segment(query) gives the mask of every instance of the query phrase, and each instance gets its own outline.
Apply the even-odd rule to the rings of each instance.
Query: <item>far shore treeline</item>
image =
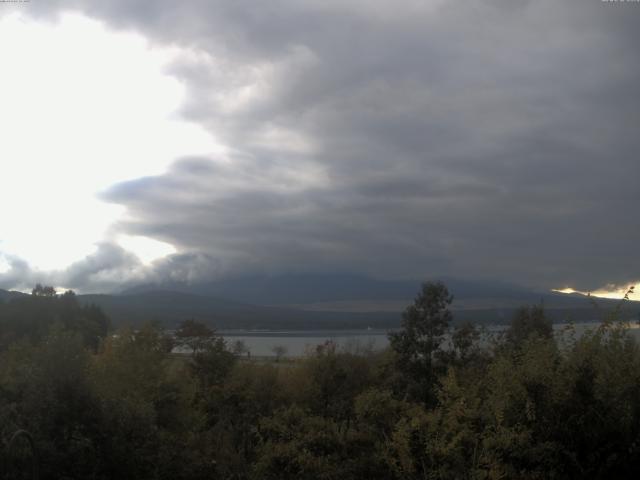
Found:
[[[489,335],[472,322],[454,321],[453,296],[443,283],[426,282],[403,314],[400,328],[389,334],[389,347],[383,351],[343,348],[326,341],[300,358],[252,359],[240,345],[230,345],[209,325],[186,317],[170,335],[157,321],[114,328],[101,307],[81,302],[72,291],[59,295],[53,288],[39,285],[31,293],[0,301],[0,477],[55,479],[326,479],[479,479],[573,479],[578,478],[635,479],[640,471],[640,351],[624,315],[629,296],[601,314],[602,322],[579,336],[570,324],[558,335],[542,305],[526,305],[515,311],[506,330]]]

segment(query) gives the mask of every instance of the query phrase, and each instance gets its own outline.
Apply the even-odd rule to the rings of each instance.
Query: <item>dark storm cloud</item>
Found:
[[[123,231],[168,241],[187,254],[170,258],[152,274],[190,278],[240,271],[354,271],[393,277],[423,277],[437,274],[497,278],[546,287],[569,285],[586,289],[640,278],[633,249],[640,239],[640,227],[633,212],[640,195],[639,131],[640,119],[639,5],[588,1],[366,1],[182,2],[129,0],[94,3],[31,2],[32,14],[47,17],[65,8],[78,8],[116,28],[139,30],[154,43],[178,45],[192,51],[172,64],[171,72],[188,87],[182,115],[205,126],[233,151],[223,158],[182,159],[167,174],[113,186],[102,198],[127,206],[128,218],[117,227]],[[91,281],[77,273],[75,282]]]

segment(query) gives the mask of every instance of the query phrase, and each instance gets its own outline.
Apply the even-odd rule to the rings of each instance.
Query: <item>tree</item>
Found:
[[[350,421],[353,416],[353,406],[354,398],[367,388],[371,375],[371,369],[367,358],[350,353],[338,351],[336,343],[329,340],[315,347],[315,351],[309,355],[301,364],[299,370],[307,384],[298,390],[302,401],[309,406],[311,411],[324,417],[331,417],[338,421]]]
[[[175,332],[176,344],[183,347],[189,347],[192,351],[191,360],[189,364],[192,371],[198,380],[203,393],[213,386],[221,384],[229,373],[236,361],[234,353],[228,350],[225,340],[206,325],[193,319],[183,320]]]
[[[389,338],[392,349],[395,353],[397,366],[407,379],[409,393],[426,403],[430,404],[435,400],[434,387],[437,377],[438,366],[437,361],[442,352],[440,348],[452,318],[449,306],[453,300],[446,286],[440,282],[426,282],[412,304],[403,312],[402,329],[398,332],[390,333]]]
[[[56,291],[54,287],[50,286],[44,286],[39,283],[38,283],[32,291],[32,295],[34,296],[47,297],[55,297],[56,295]]]
[[[235,355],[240,356],[241,356],[246,353],[249,357],[250,351],[245,342],[241,340],[237,340],[233,343],[232,347],[232,351]]]
[[[465,322],[454,329],[451,338],[451,342],[453,349],[453,356],[457,362],[463,365],[472,359],[474,355],[474,348],[477,352],[478,348],[477,344],[480,337],[480,332],[472,322]]]
[[[553,330],[551,321],[546,318],[543,306],[535,306],[521,307],[516,311],[509,327],[506,332],[506,339],[509,345],[518,347],[528,338],[533,335],[543,338],[548,339],[553,336]]]
[[[81,334],[84,344],[95,352],[109,331],[109,319],[100,308],[94,305],[82,305],[72,291],[68,291],[61,295],[57,295],[53,287],[44,287],[39,284],[34,288],[32,296],[22,296],[13,299],[0,310],[0,350],[17,339],[24,338],[36,343],[47,337],[51,328],[58,323],[65,330]]]
[[[287,354],[287,348],[283,345],[276,345],[272,347],[272,351],[276,357],[276,362],[279,362],[282,357]]]
[[[227,350],[225,340],[221,337],[214,334],[202,347],[195,351],[191,363],[191,368],[204,390],[206,390],[212,386],[221,384],[231,371],[237,359],[233,353]]]
[[[218,338],[214,330],[210,328],[206,325],[193,319],[188,319],[181,322],[178,328],[175,332],[176,341],[179,346],[191,348],[193,355],[195,355],[199,351],[203,350]]]

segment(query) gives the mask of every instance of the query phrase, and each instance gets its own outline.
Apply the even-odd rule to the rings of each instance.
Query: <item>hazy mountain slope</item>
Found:
[[[284,328],[306,329],[313,328],[359,328],[392,326],[398,324],[399,314],[387,312],[377,313],[339,312],[309,312],[293,309],[250,305],[216,298],[171,291],[149,291],[136,294],[118,295],[80,295],[79,300],[85,303],[94,303],[102,308],[115,324],[131,324],[135,325],[148,320],[158,320],[169,326],[188,318],[192,318],[209,323],[217,328],[263,328],[267,329]]]
[[[9,291],[1,289],[0,290],[0,301],[8,301],[14,298],[18,298],[27,294],[21,293],[23,292]]]
[[[162,293],[153,285],[140,286],[118,299],[107,301],[104,307],[116,319],[125,318],[127,313],[131,318],[154,317],[172,323],[188,315],[231,328],[328,328],[353,328],[371,326],[393,327],[398,325],[403,310],[413,299],[419,288],[420,282],[378,280],[360,276],[337,275],[285,275],[270,277],[246,277],[193,285],[178,284],[162,285],[176,290]],[[455,322],[468,320],[484,323],[508,323],[515,310],[522,305],[543,304],[550,318],[557,322],[572,320],[577,322],[598,320],[600,314],[587,297],[577,294],[568,295],[552,292],[540,292],[496,282],[474,282],[448,278],[443,280],[454,295],[453,309]],[[625,308],[627,318],[636,318],[640,312],[640,302],[631,302]],[[614,300],[596,299],[603,312],[617,305]],[[233,298],[241,302],[222,300],[218,297]]]
[[[187,318],[193,318],[210,324],[217,328],[232,329],[313,329],[391,328],[399,326],[402,308],[399,304],[397,311],[371,312],[337,311],[314,311],[290,308],[259,306],[239,303],[215,298],[169,291],[151,291],[138,294],[120,295],[82,295],[78,298],[85,303],[94,303],[102,307],[116,325],[127,324],[136,325],[149,320],[157,320],[170,327]],[[525,303],[514,303],[508,305],[485,308],[454,309],[454,322],[471,321],[485,324],[508,323],[518,306]],[[555,323],[571,320],[577,322],[598,320],[600,314],[589,303],[586,298],[573,298],[574,303],[546,307],[547,314]],[[624,310],[627,318],[638,318],[640,307],[638,303],[629,303]],[[613,307],[613,302],[600,302],[602,311]]]
[[[140,293],[148,291],[165,290],[194,294],[201,296],[223,298],[255,305],[276,305],[316,311],[322,310],[335,311],[400,311],[413,300],[420,288],[421,281],[402,281],[382,280],[356,275],[334,274],[296,274],[273,276],[253,276],[229,278],[213,282],[193,284],[169,283],[158,285],[142,285],[128,291],[128,293]],[[515,308],[521,305],[542,303],[549,308],[592,308],[588,298],[578,294],[567,295],[549,291],[538,291],[515,285],[492,281],[471,281],[452,278],[442,278],[454,298],[453,307],[457,310]],[[610,300],[598,299],[603,305],[610,305],[615,302]]]
[[[419,282],[384,281],[351,275],[290,275],[277,277],[256,277],[196,285],[171,285],[178,290],[155,288],[151,285],[141,286],[119,295],[78,295],[80,302],[100,305],[116,326],[124,324],[137,325],[150,320],[157,320],[170,327],[187,318],[194,318],[223,329],[304,329],[393,328],[399,325],[402,312],[412,301],[419,288]],[[453,309],[455,323],[468,320],[486,324],[508,323],[514,312],[519,306],[543,303],[550,318],[557,322],[572,320],[577,322],[598,320],[602,312],[612,309],[618,301],[595,299],[600,306],[600,313],[586,296],[576,294],[568,295],[551,292],[536,292],[519,287],[494,283],[482,283],[445,279],[446,284],[454,295]],[[625,307],[625,318],[640,319],[640,302],[629,302]],[[0,300],[6,301],[26,294],[0,290]],[[228,294],[234,301],[222,297],[221,292]]]
[[[290,275],[233,277],[211,282],[194,284],[172,283],[142,285],[123,293],[137,293],[162,289],[208,296],[215,296],[253,304],[271,305],[308,304],[314,303],[359,300],[392,300],[411,301],[420,288],[421,280],[398,281],[377,279],[364,276],[347,274],[288,274]],[[443,278],[445,283],[456,298],[467,298],[480,297],[539,299],[539,294],[521,287],[495,282],[473,282],[450,278]]]

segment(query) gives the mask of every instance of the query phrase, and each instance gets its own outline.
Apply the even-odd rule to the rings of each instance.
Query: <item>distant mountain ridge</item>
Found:
[[[381,280],[355,275],[306,275],[295,275],[240,277],[198,284],[168,283],[138,286],[116,294],[97,294],[77,295],[81,303],[99,305],[116,325],[126,324],[137,325],[150,320],[158,321],[170,327],[187,318],[201,320],[221,329],[294,329],[391,328],[399,326],[402,311],[412,302],[420,287],[420,281],[397,281]],[[454,296],[452,307],[455,321],[473,321],[486,324],[507,323],[517,308],[523,305],[543,304],[550,318],[557,322],[571,320],[578,322],[597,320],[598,312],[585,295],[538,291],[496,282],[475,282],[444,277],[444,282]],[[631,302],[625,309],[627,318],[640,319],[640,302]],[[19,292],[0,291],[0,300],[5,301],[25,295]],[[617,300],[595,299],[604,311],[617,305]]]
[[[401,306],[411,302],[419,290],[422,282],[417,280],[407,281],[382,280],[358,275],[328,274],[315,275],[309,274],[294,274],[294,275],[234,277],[212,282],[189,284],[177,282],[141,285],[120,293],[124,295],[140,294],[146,292],[162,290],[186,293],[200,296],[220,298],[253,305],[284,306],[288,308],[320,310],[325,306],[331,310],[340,310],[341,306],[349,310],[356,304],[363,305],[363,310],[375,310],[375,306],[386,303]],[[442,280],[454,297],[453,308],[459,310],[508,307],[516,307],[520,305],[542,303],[551,308],[570,308],[590,305],[589,297],[581,294],[566,294],[550,291],[540,291],[500,282],[473,281],[444,277]],[[603,304],[612,304],[616,300],[596,299]],[[366,307],[368,302],[373,308]]]
[[[17,298],[25,295],[28,295],[21,292],[13,291],[11,291],[0,289],[0,301],[8,301],[14,298]]]
[[[284,323],[291,321],[306,328],[310,325],[332,324],[337,328],[346,328],[367,325],[379,325],[390,327],[399,325],[402,310],[412,302],[420,287],[421,281],[399,281],[381,280],[355,275],[329,274],[316,275],[308,274],[239,277],[198,284],[165,283],[160,285],[142,285],[124,292],[122,296],[135,296],[164,289],[205,298],[225,298],[242,304],[264,320],[263,325],[271,325],[276,314]],[[598,313],[587,296],[579,294],[564,294],[550,291],[543,292],[498,282],[478,282],[449,278],[442,278],[454,297],[452,307],[455,321],[473,320],[482,323],[507,323],[517,308],[524,305],[543,304],[550,318],[557,322],[571,320],[579,322],[596,320]],[[640,311],[640,302],[634,302],[629,305],[627,315],[635,319]],[[617,300],[595,299],[604,311],[616,305]]]
[[[185,319],[192,318],[208,323],[219,329],[326,329],[380,327],[381,328],[396,325],[399,317],[396,313],[382,312],[370,314],[355,312],[311,312],[289,308],[254,305],[212,297],[181,292],[161,290],[153,290],[137,293],[130,293],[123,295],[79,295],[80,302],[99,305],[116,324],[139,324],[145,321],[158,321],[170,327]]]
[[[382,280],[354,274],[290,274],[269,276],[243,276],[227,278],[216,281],[191,284],[176,282],[142,285],[126,290],[123,294],[141,293],[145,291],[166,290],[231,299],[241,302],[263,305],[282,305],[355,300],[412,300],[420,288],[421,280]],[[540,294],[522,287],[496,282],[475,282],[444,277],[442,280],[456,298],[491,297],[516,298],[539,298]]]

